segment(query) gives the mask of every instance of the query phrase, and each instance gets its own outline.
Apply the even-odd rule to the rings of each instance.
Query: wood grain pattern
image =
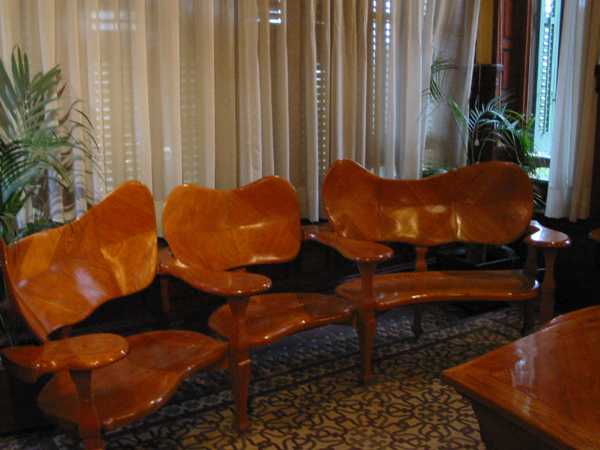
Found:
[[[349,323],[354,319],[355,305],[342,298],[317,294],[274,293],[264,294],[271,286],[271,280],[266,277],[246,272],[246,266],[287,262],[295,258],[299,251],[302,239],[298,198],[295,190],[289,182],[280,177],[269,176],[241,188],[225,191],[221,191],[190,185],[179,186],[169,195],[163,213],[164,230],[170,250],[160,253],[160,273],[178,277],[197,289],[224,297],[229,302],[217,310],[208,320],[211,328],[229,340],[229,364],[236,403],[236,414],[233,425],[238,431],[250,427],[246,412],[250,378],[249,348],[269,344],[294,332],[331,323]],[[163,295],[168,296],[168,290],[163,287]]]
[[[560,317],[544,329],[463,365],[444,371],[442,379],[480,406],[483,411],[478,417],[484,428],[489,428],[485,420],[493,416],[490,411],[542,442],[539,448],[588,449],[600,447],[600,415],[597,410],[600,399],[600,355],[597,350],[600,343],[600,307],[596,306]],[[504,449],[512,448],[510,438],[499,430],[488,437],[493,448]]]
[[[403,242],[426,247],[452,242],[470,242],[502,245],[513,242],[524,234],[533,215],[533,189],[527,174],[515,164],[499,162],[472,165],[440,175],[418,180],[395,180],[382,178],[371,173],[353,161],[339,159],[330,168],[323,184],[323,200],[329,223],[335,232],[345,237],[376,242]]]
[[[373,287],[377,310],[382,311],[397,307],[420,303],[440,301],[494,300],[505,301],[517,301],[537,298],[539,294],[539,283],[521,270],[484,271],[438,271],[382,274],[375,277],[373,281]],[[356,279],[338,286],[336,292],[344,297],[360,302],[362,291],[362,283],[360,279]]]
[[[94,402],[104,430],[109,430],[133,422],[162,407],[172,395],[181,381],[191,373],[201,368],[207,367],[224,359],[227,351],[226,343],[217,341],[207,336],[194,332],[178,330],[165,330],[145,333],[129,337],[130,349],[126,358],[97,370],[92,371],[92,390],[94,394]],[[78,412],[79,404],[76,388],[67,372],[61,372],[44,387],[39,399],[40,406],[66,426],[70,423],[78,423]]]
[[[217,271],[257,264],[289,261],[297,255],[301,243],[300,212],[297,195],[292,185],[282,178],[276,177],[267,177],[244,187],[228,191],[215,190],[193,185],[182,185],[173,190],[165,204],[163,214],[163,222],[166,240],[175,255],[183,264],[200,265],[209,270]]]
[[[257,347],[270,344],[284,337],[305,329],[337,322],[347,322],[354,312],[354,306],[349,302],[345,302],[335,298],[329,298],[320,294],[304,293],[282,293],[280,294],[260,295],[251,297],[245,315],[245,322],[248,338],[248,347]],[[210,327],[221,335],[229,338],[235,334],[233,318],[228,304],[213,313],[209,320]]]
[[[47,341],[50,334],[60,328],[80,322],[106,301],[142,290],[152,282],[156,273],[157,248],[154,206],[150,192],[141,182],[130,182],[114,190],[82,217],[66,225],[29,236],[2,248],[4,269],[10,281],[9,285],[14,308],[22,315],[34,334],[42,341]]]
[[[485,300],[527,302],[523,329],[529,331],[533,325],[532,306],[539,303],[543,323],[553,317],[555,283],[553,271],[556,251],[571,244],[568,236],[531,221],[533,212],[533,188],[527,174],[517,165],[504,162],[479,163],[433,177],[419,180],[396,180],[380,178],[351,160],[338,160],[331,166],[324,180],[323,198],[328,225],[305,227],[305,237],[335,248],[345,257],[358,263],[361,278],[337,286],[336,293],[358,304],[358,324],[364,380],[372,378],[370,364],[376,324],[375,314],[400,306],[415,305],[413,331],[417,336],[423,331],[420,322],[420,304],[435,301],[462,301]],[[529,248],[527,261],[523,270],[442,272],[428,271],[425,256],[430,246],[459,242],[495,245],[508,244],[525,236]],[[415,245],[416,257],[414,272],[374,275],[378,263],[390,258],[394,253],[384,242],[400,242]],[[542,284],[537,282],[537,248],[544,250],[546,276]]]
[[[46,373],[55,374],[42,390],[38,403],[45,413],[65,426],[78,426],[85,450],[105,448],[102,432],[139,419],[161,407],[189,373],[225,360],[228,345],[199,333],[173,330],[144,333],[126,338],[112,334],[97,334],[67,337],[72,325],[88,317],[96,308],[112,299],[137,292],[149,286],[157,273],[158,250],[153,197],[147,187],[138,182],[128,182],[118,187],[79,219],[67,225],[35,234],[8,246],[3,245],[3,267],[13,306],[43,345],[6,348],[2,350],[3,365],[29,383]],[[50,340],[50,334],[60,330],[63,339],[56,341]]]
[[[14,373],[19,373],[19,378],[31,383],[35,382],[41,375],[62,371],[79,370],[91,370],[108,365],[124,357],[129,352],[129,341],[123,337],[112,334],[95,334],[82,336],[56,341],[50,341],[41,346],[35,346],[9,347],[2,350],[6,361]]]

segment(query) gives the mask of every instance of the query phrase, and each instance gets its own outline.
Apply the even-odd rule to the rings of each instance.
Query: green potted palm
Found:
[[[483,105],[470,108],[467,114],[452,100],[448,101],[454,117],[463,132],[462,136],[465,140],[464,146],[467,154],[467,164],[472,164],[482,161],[494,159],[508,160],[519,164],[531,177],[535,176],[536,169],[535,160],[535,150],[533,138],[533,131],[534,119],[508,108],[508,94],[501,94]]]
[[[533,138],[533,131],[534,119],[510,109],[507,94],[501,94],[484,104],[470,108],[466,114],[451,98],[448,102],[454,117],[462,132],[463,143],[467,158],[467,164],[475,164],[483,161],[496,160],[504,160],[518,164],[527,172],[532,181],[536,178],[535,149]],[[464,262],[466,266],[483,268],[492,265],[496,267],[511,268],[520,262],[519,255],[523,256],[524,248],[521,242],[516,242],[513,247],[507,246],[491,246],[479,244],[464,244]],[[541,201],[541,197],[534,191],[534,200],[538,205]]]
[[[0,236],[5,242],[10,243],[23,236],[43,228],[55,225],[50,218],[47,194],[49,183],[54,183],[66,192],[75,195],[73,179],[74,161],[78,158],[86,159],[87,166],[93,165],[96,142],[93,136],[93,127],[84,112],[78,107],[81,101],[64,98],[65,84],[62,80],[60,66],[55,67],[46,72],[31,73],[27,56],[16,47],[12,54],[9,68],[0,58]],[[0,314],[0,331],[6,345],[14,344],[15,336],[7,319],[6,298],[4,294]]]
[[[444,93],[444,85],[447,72],[456,69],[452,62],[442,57],[436,57],[432,63],[430,85],[426,92],[433,105],[446,105],[450,108],[454,118],[460,129],[467,164],[475,164],[479,162],[498,159],[510,161],[520,165],[535,183],[536,173],[536,160],[533,136],[534,119],[509,108],[509,95],[505,93],[498,96],[485,103],[477,102],[465,113],[453,99]],[[506,246],[494,247],[471,244],[442,249],[439,260],[447,259],[451,265],[465,266],[470,268],[474,266],[483,267],[490,265],[512,267],[518,259],[517,254],[522,252]],[[455,167],[443,161],[431,160],[425,162],[421,176],[426,177],[453,170]],[[536,204],[542,204],[541,195],[535,191],[534,196]],[[464,252],[464,258],[455,258],[456,254]]]
[[[474,164],[478,162],[495,159],[507,160],[519,164],[534,180],[536,176],[536,160],[533,134],[534,118],[520,113],[509,108],[509,94],[505,93],[498,95],[486,103],[476,100],[475,105],[469,108],[468,112],[464,112],[451,96],[445,93],[445,85],[448,72],[457,68],[452,61],[440,55],[435,57],[431,65],[430,86],[424,91],[433,105],[448,105],[460,130],[467,159],[467,164]],[[423,176],[429,176],[455,168],[442,161],[426,161],[423,170]]]

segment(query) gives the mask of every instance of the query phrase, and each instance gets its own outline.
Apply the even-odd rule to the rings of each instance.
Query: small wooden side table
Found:
[[[558,317],[542,330],[457,367],[442,372],[443,380],[469,399],[479,422],[482,439],[488,450],[587,449],[600,449],[600,306],[595,306]]]

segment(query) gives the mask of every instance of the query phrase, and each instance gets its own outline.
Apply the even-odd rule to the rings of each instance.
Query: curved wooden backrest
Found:
[[[422,246],[430,246],[459,241],[492,244],[505,244],[515,241],[525,232],[532,217],[534,204],[532,183],[524,170],[515,164],[504,162],[484,162],[432,177],[418,180],[396,180],[382,178],[373,174],[355,162],[348,160],[338,160],[331,166],[324,180],[323,199],[326,213],[331,226],[338,234],[351,238],[379,242],[390,242],[399,241]]]
[[[166,239],[173,252],[181,262],[191,265],[200,265],[210,270],[220,271],[249,265],[289,261],[298,254],[302,237],[300,219],[299,201],[294,187],[285,179],[275,176],[269,176],[256,181],[246,186],[231,190],[218,190],[192,185],[182,185],[173,190],[165,204],[163,214],[163,223]]]
[[[157,243],[156,222],[153,197],[147,187],[139,182],[133,181],[120,185],[80,218],[66,225],[40,232],[22,239],[11,245],[2,245],[3,254],[2,261],[13,304],[36,336],[46,342],[50,333],[65,326],[77,323],[89,316],[97,307],[109,300],[134,293],[147,287],[155,277],[157,269]]]

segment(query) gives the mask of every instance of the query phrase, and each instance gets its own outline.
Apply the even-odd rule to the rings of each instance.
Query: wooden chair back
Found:
[[[348,160],[339,160],[331,166],[324,181],[323,198],[326,213],[333,230],[344,237],[375,242],[403,242],[425,247],[454,242],[470,242],[500,245],[511,243],[523,235],[528,228],[533,214],[533,190],[531,181],[525,171],[515,164],[497,161],[480,163],[428,178],[415,180],[398,180],[382,178],[370,172],[355,162]]]
[[[153,198],[146,185],[132,180],[116,188],[80,218],[66,225],[40,232],[8,245],[2,243],[2,261],[5,277],[11,296],[12,305],[23,318],[35,336],[43,342],[49,341],[49,335],[55,331],[82,321],[102,304],[112,299],[137,292],[148,286],[155,277],[157,269],[157,233]]]
[[[170,276],[161,278],[164,309],[169,310],[168,291],[169,278],[176,277],[199,290],[226,299],[227,303],[216,309],[211,315],[208,322],[210,328],[228,341],[229,356],[228,361],[236,408],[233,425],[239,432],[251,426],[247,416],[251,371],[250,348],[267,345],[299,331],[330,324],[352,324],[356,306],[347,300],[318,293],[268,292],[273,284],[271,279],[263,274],[246,272],[247,265],[286,263],[298,255],[303,238],[298,197],[291,183],[277,176],[268,176],[242,187],[225,191],[190,185],[180,186],[170,193],[163,210],[163,225],[168,248],[162,249],[159,256],[160,274]]]
[[[276,176],[268,176],[243,187],[231,190],[218,190],[192,185],[182,185],[173,190],[165,204],[163,214],[163,223],[166,239],[177,258],[185,264],[200,265],[209,270],[220,271],[251,265],[281,262],[285,262],[295,258],[299,251],[302,238],[298,197],[294,188],[287,180]]]

